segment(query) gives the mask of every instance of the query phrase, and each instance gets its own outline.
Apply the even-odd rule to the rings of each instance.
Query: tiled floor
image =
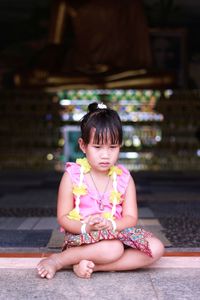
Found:
[[[52,230],[52,235],[46,248],[60,248],[63,242],[63,236],[59,232],[59,226],[57,222],[56,217],[27,217],[29,218],[21,217],[9,217],[5,218],[1,217],[0,220],[0,230],[31,230],[35,231],[40,230]],[[158,219],[156,219],[151,209],[147,207],[139,208],[139,217],[138,226],[150,231],[159,238],[161,239],[165,246],[169,247],[171,245],[169,240],[165,236],[163,233],[163,229]]]
[[[12,229],[21,230],[35,230],[56,229],[59,227],[57,222],[56,217],[4,217],[0,217],[0,230],[14,230]],[[156,226],[160,229],[162,229],[160,224],[158,220],[156,220],[152,210],[147,207],[141,207],[143,208],[139,208],[139,218],[138,225],[145,226],[152,225]]]
[[[21,217],[9,217],[5,218],[0,218],[0,230],[14,230],[12,229],[19,230],[38,230],[53,229],[51,230],[58,228],[58,224],[56,218],[57,217],[27,217],[29,218]]]

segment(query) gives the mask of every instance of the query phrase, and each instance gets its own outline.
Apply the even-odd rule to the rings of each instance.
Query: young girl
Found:
[[[136,192],[134,182],[128,170],[121,165],[116,165],[118,158],[122,141],[122,125],[118,113],[102,104],[93,103],[89,105],[89,111],[83,118],[81,122],[81,136],[78,141],[80,148],[86,157],[82,159],[77,159],[76,163],[67,163],[65,172],[62,178],[59,189],[58,196],[57,218],[59,223],[65,232],[65,243],[62,252],[54,254],[40,262],[37,267],[39,275],[43,278],[52,279],[56,272],[61,269],[72,266],[75,274],[80,277],[85,278],[89,278],[94,271],[113,271],[132,270],[146,266],[156,261],[163,255],[164,249],[163,244],[155,237],[150,233],[136,227],[138,215],[137,215]]]

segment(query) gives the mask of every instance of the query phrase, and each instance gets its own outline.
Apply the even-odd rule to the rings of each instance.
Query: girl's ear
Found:
[[[78,140],[79,146],[83,153],[87,152],[85,150],[85,147],[86,149],[85,143],[84,143],[82,138],[79,138]]]

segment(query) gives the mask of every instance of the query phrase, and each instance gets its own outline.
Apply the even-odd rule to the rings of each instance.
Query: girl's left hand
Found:
[[[89,223],[91,226],[92,224],[95,229],[96,230],[111,230],[112,228],[112,223],[108,220],[104,218],[100,217],[102,218],[99,218],[95,220],[95,219],[90,221]]]

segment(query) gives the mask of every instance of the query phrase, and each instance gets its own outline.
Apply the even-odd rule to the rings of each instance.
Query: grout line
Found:
[[[149,276],[151,285],[154,292],[157,300],[159,300],[158,292],[157,291],[156,286],[153,282],[152,277],[150,272]]]

